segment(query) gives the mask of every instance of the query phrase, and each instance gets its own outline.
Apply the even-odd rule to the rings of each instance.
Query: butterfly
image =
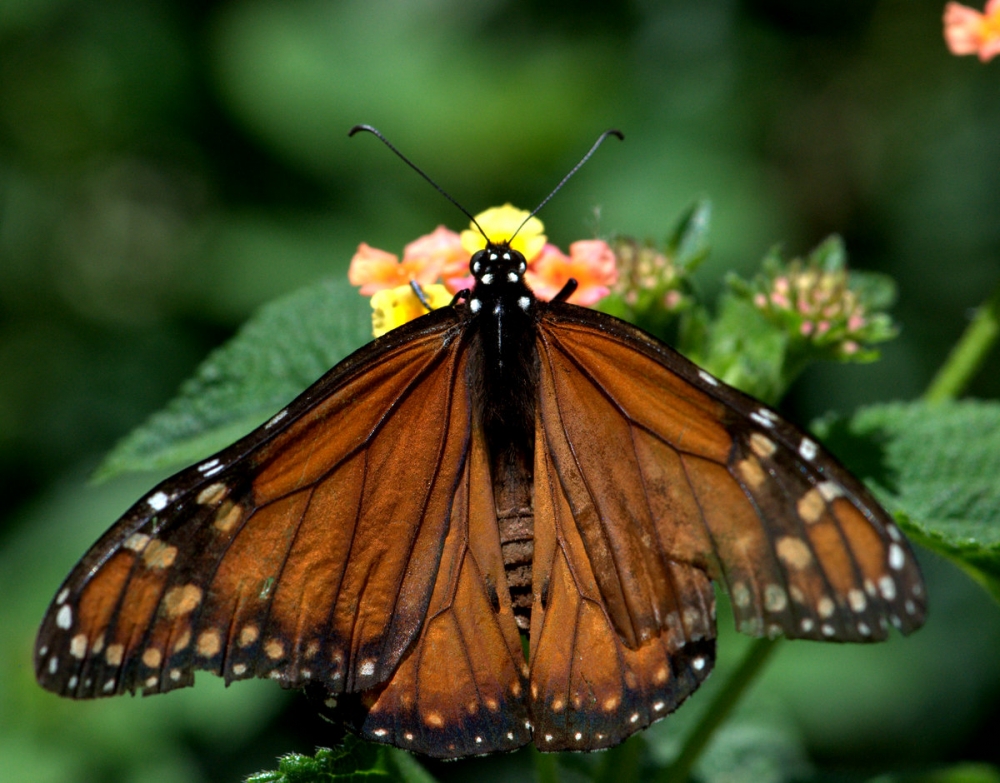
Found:
[[[33,662],[40,685],[70,699],[164,692],[193,684],[195,670],[210,670],[227,681],[271,677],[285,687],[319,689],[362,737],[433,756],[450,758],[510,750],[534,742],[541,751],[590,750],[613,746],[677,708],[709,676],[715,659],[715,582],[727,589],[738,628],[751,635],[862,642],[886,639],[890,623],[906,634],[923,624],[927,601],[919,567],[903,534],[864,486],[809,436],[762,403],[722,383],[654,337],[621,320],[567,303],[572,283],[550,302],[538,300],[525,282],[526,259],[506,239],[488,241],[471,259],[472,289],[354,352],[251,434],[161,483],[140,500],[87,552],[58,590],[38,633]]]

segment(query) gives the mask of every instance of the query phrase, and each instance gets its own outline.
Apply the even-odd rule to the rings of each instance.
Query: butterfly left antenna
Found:
[[[614,129],[610,129],[602,133],[586,154],[563,178],[555,187],[538,205],[528,216],[509,239],[510,242],[529,220],[537,214],[548,202],[589,159],[609,136],[615,136],[620,140],[624,140],[624,135],[620,130]]]
[[[394,153],[428,182],[439,192],[458,208],[462,213],[466,215],[481,233],[489,244],[490,240],[476,220],[474,216],[421,169],[404,155],[375,128],[366,124],[359,124],[351,128],[348,135],[352,137],[357,133],[363,131],[371,133],[381,141]]]

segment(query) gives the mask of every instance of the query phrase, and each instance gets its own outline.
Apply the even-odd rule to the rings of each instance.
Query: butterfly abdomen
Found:
[[[532,565],[534,553],[533,469],[535,438],[535,414],[538,385],[538,357],[536,345],[536,300],[521,278],[526,266],[522,255],[505,245],[493,245],[477,254],[470,265],[477,282],[470,295],[468,305],[475,328],[469,377],[472,382],[475,415],[483,431],[490,459],[497,522],[507,584],[517,625],[524,633],[529,630],[532,600]]]

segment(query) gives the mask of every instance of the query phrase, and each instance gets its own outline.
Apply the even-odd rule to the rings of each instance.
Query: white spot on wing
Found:
[[[885,600],[890,601],[894,599],[896,595],[896,586],[894,581],[891,576],[886,575],[880,578],[878,584],[880,592]]]
[[[699,369],[698,374],[701,379],[710,385],[714,386],[718,386],[719,384],[718,380],[711,375],[705,371]]]
[[[70,592],[69,588],[63,588],[57,596],[56,601],[57,604],[61,604],[65,602],[68,597]]]
[[[288,413],[287,409],[284,409],[273,416],[265,425],[265,429],[272,427],[286,417]]]
[[[765,417],[763,414],[763,409],[760,411],[755,411],[750,413],[749,418],[762,426],[770,428],[773,427],[773,423],[770,418]]]
[[[472,299],[469,304],[470,310],[474,313],[478,313],[482,306],[480,299]]]
[[[800,455],[807,461],[811,461],[817,456],[817,444],[808,438],[803,438],[800,443],[799,450]]]
[[[369,659],[362,663],[359,669],[359,673],[363,676],[370,676],[374,674],[375,670],[375,660]]]
[[[522,310],[527,311],[530,306],[530,300],[528,296],[523,296],[518,299],[518,305]]]
[[[488,285],[492,283],[493,279],[492,273],[486,273],[480,278],[480,282],[484,284],[484,285]]]
[[[57,658],[58,657],[54,656],[50,658],[48,667],[49,673],[53,675],[57,672],[59,663]]]
[[[825,481],[816,485],[816,489],[820,492],[826,502],[831,502],[837,498],[845,495],[840,485],[832,481]]]
[[[507,277],[508,281],[513,283],[518,281],[519,277],[517,273],[513,271],[509,272]]]
[[[692,665],[698,672],[704,669],[706,662],[705,657],[699,656],[692,660]]]
[[[901,547],[897,543],[892,543],[889,548],[889,556],[888,560],[890,568],[897,571],[902,569],[905,563],[905,555]]]
[[[73,637],[70,644],[70,655],[81,660],[85,657],[88,644],[88,640],[86,635],[81,633]]]
[[[164,492],[158,491],[147,499],[147,503],[154,511],[160,511],[164,509],[168,502],[168,497]]]
[[[197,470],[204,473],[219,465],[220,461],[217,457],[203,464],[198,466]]]
[[[63,605],[60,609],[57,615],[56,622],[57,626],[62,629],[67,630],[72,626],[72,608],[68,605]]]

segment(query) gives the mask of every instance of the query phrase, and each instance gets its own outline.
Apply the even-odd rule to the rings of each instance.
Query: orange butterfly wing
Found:
[[[656,543],[665,556],[697,566],[728,586],[739,626],[750,634],[858,641],[883,639],[890,622],[906,634],[922,625],[926,608],[921,574],[913,554],[898,528],[862,484],[805,434],[754,399],[720,383],[669,348],[626,323],[557,304],[541,326],[542,376],[563,412],[560,421],[582,479],[590,487],[596,512],[592,523],[578,517],[580,525],[599,524],[603,534],[582,533],[609,542],[619,559],[627,545],[616,545],[613,538],[626,530]],[[613,577],[602,591],[618,631],[630,643],[637,628],[654,628],[652,595],[621,606]]]
[[[454,757],[514,749],[532,741],[524,695],[527,669],[506,583],[488,459],[481,431],[474,430],[471,451],[461,482],[455,494],[450,526],[422,634],[389,683],[381,690],[361,699],[367,708],[359,726],[364,737],[435,756]]]
[[[331,692],[366,690],[388,680],[420,631],[431,600],[457,486],[466,485],[472,414],[467,386],[455,380],[465,369],[465,346],[454,310],[445,309],[371,344],[342,363],[267,424],[218,455],[165,481],[135,506],[91,549],[66,580],[43,622],[34,654],[37,676],[43,686],[66,696],[85,698],[132,691],[157,692],[191,684],[195,669],[211,670],[229,680],[252,676],[271,677],[290,687],[319,681]]]
[[[540,378],[535,479],[535,592],[532,612],[530,692],[536,742],[542,750],[593,748],[614,744],[680,705],[707,674],[714,658],[714,602],[708,576],[727,585],[739,629],[749,633],[847,641],[885,639],[889,621],[906,633],[922,625],[925,611],[923,584],[915,558],[897,527],[860,484],[810,438],[753,399],[727,387],[667,347],[624,322],[567,305],[552,304],[544,312],[539,325]]]

